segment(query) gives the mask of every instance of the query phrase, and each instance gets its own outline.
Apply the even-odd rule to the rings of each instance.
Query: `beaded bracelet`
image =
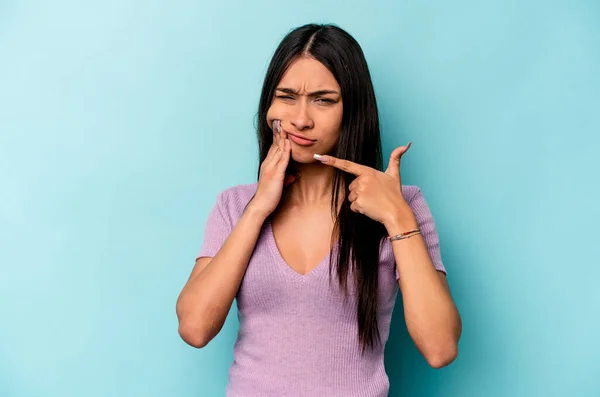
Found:
[[[415,235],[421,234],[421,231],[419,227],[418,229],[416,229],[393,236],[388,237],[390,241],[394,241],[403,239],[411,237]]]

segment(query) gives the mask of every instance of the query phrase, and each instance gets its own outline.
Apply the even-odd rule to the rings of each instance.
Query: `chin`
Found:
[[[292,154],[291,159],[295,162],[299,164],[306,164],[311,163],[316,161],[312,156],[312,154],[304,154],[300,155]]]
[[[293,160],[297,163],[301,164],[305,164],[312,163],[316,161],[313,156],[315,152],[314,152],[309,148],[303,149],[305,148],[298,150],[296,150],[292,149],[291,158]]]

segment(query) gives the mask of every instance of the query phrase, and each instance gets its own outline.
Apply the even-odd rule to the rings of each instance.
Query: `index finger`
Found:
[[[351,161],[337,158],[328,155],[324,156],[316,154],[315,153],[314,158],[320,161],[324,164],[332,166],[341,170],[345,172],[350,173],[356,176],[359,176],[371,171],[372,171],[372,168],[359,164],[355,163]]]

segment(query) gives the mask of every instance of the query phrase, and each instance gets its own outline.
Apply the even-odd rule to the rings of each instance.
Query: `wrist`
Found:
[[[251,201],[246,208],[244,215],[252,219],[254,219],[262,223],[270,216],[271,212],[257,205]]]
[[[389,235],[394,235],[419,228],[418,223],[413,211],[408,204],[405,203],[394,207],[394,210],[390,212],[388,217],[384,221],[383,223]]]

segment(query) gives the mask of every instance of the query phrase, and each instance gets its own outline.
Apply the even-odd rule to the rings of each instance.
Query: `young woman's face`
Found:
[[[271,127],[274,120],[281,120],[281,128],[286,132],[291,143],[292,157],[296,162],[303,163],[314,162],[313,154],[327,154],[333,149],[340,135],[343,107],[340,87],[333,75],[325,66],[315,59],[302,57],[292,63],[277,86],[271,105],[267,113],[267,122]]]

